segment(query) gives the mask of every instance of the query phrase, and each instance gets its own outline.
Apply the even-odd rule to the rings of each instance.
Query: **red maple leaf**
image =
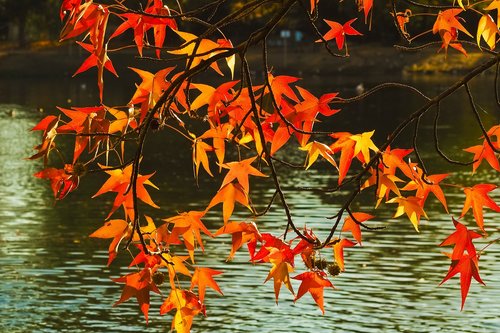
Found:
[[[316,271],[308,271],[294,277],[292,279],[300,280],[302,281],[294,301],[296,301],[303,296],[306,292],[310,293],[316,303],[324,315],[324,302],[323,291],[325,287],[329,287],[334,288],[333,284],[325,278],[326,274],[324,272]]]

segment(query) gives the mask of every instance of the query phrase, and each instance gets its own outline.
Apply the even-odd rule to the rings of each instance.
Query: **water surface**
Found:
[[[156,311],[163,298],[153,294],[149,326],[146,325],[133,300],[116,307],[111,306],[120,297],[121,287],[109,279],[131,272],[125,268],[131,258],[125,253],[110,268],[106,267],[108,241],[89,239],[88,235],[102,224],[113,199],[111,195],[102,200],[90,199],[102,183],[103,177],[86,177],[79,190],[55,206],[47,183],[31,176],[42,167],[39,163],[22,159],[30,155],[39,138],[27,132],[43,115],[39,111],[51,112],[50,104],[95,104],[95,90],[76,82],[35,81],[0,83],[3,101],[0,107],[0,264],[2,268],[0,275],[0,332],[166,332],[170,326],[171,316],[160,317]],[[279,305],[275,304],[272,282],[263,284],[270,266],[250,264],[243,248],[230,263],[224,262],[230,248],[230,239],[224,237],[206,242],[206,256],[198,255],[200,264],[225,271],[216,278],[226,296],[207,291],[207,318],[195,318],[193,332],[332,332],[500,332],[500,248],[498,244],[489,247],[481,258],[481,275],[487,286],[481,286],[473,281],[464,311],[460,312],[460,290],[457,277],[438,288],[447,271],[448,261],[437,245],[453,230],[450,216],[444,213],[437,199],[430,197],[426,210],[432,221],[422,221],[421,232],[416,234],[407,218],[392,219],[395,206],[388,205],[378,211],[375,224],[388,226],[384,231],[363,233],[363,246],[346,250],[346,272],[333,279],[336,290],[325,290],[325,315],[323,316],[308,294],[294,305],[292,296],[283,287]],[[203,175],[199,190],[192,177],[189,150],[178,155],[179,140],[174,144],[157,146],[168,137],[160,133],[149,149],[145,168],[159,169],[153,180],[162,190],[150,192],[161,208],[154,216],[167,217],[180,210],[203,209],[217,185]],[[342,202],[343,193],[329,196],[295,190],[297,186],[327,186],[334,183],[328,168],[322,164],[305,174],[283,170],[283,183],[297,226],[306,223],[325,236],[331,222],[324,217],[333,215]],[[344,108],[344,115],[327,126],[342,128],[347,122],[354,131],[369,130],[375,122],[379,128],[378,139],[383,138],[403,116],[423,102],[404,91],[374,96],[363,103]],[[480,135],[474,124],[464,96],[458,95],[444,105],[442,146],[459,159],[467,156],[461,150]],[[491,87],[492,77],[487,77],[474,86],[486,124],[498,123],[498,115],[483,84]],[[276,206],[268,215],[258,221],[261,232],[282,230],[286,223],[280,208]],[[423,157],[432,158],[433,149],[429,142],[432,117],[425,117],[420,141]],[[262,208],[272,195],[265,182],[255,185],[254,202]],[[446,190],[450,211],[457,217],[463,204],[463,194]],[[499,236],[499,216],[486,209],[485,219],[491,239]],[[432,95],[448,82],[415,82]],[[498,183],[497,173],[481,171],[474,182]],[[452,177],[459,182],[471,184],[471,171],[464,169]],[[440,172],[445,166],[441,160],[429,162],[432,174]],[[205,221],[211,230],[217,229],[221,222],[214,214]],[[303,156],[299,152],[289,152],[288,156],[301,162]],[[490,193],[493,199],[500,203],[500,191]],[[346,95],[353,93],[353,87],[341,87]],[[470,213],[464,220],[470,225],[474,225]],[[117,100],[125,98],[117,93],[111,98]],[[407,148],[410,144],[409,140],[399,140]],[[325,87],[325,91],[334,91],[339,88]],[[321,82],[313,82],[319,91]],[[247,217],[242,210],[241,218]]]

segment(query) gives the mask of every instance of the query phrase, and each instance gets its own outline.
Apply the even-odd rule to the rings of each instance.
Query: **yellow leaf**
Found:
[[[320,155],[324,158],[336,168],[338,168],[336,163],[332,156],[333,152],[330,147],[322,143],[315,141],[309,143],[303,147],[299,147],[299,149],[304,151],[308,151],[306,162],[306,170],[316,161],[319,155]]]
[[[496,35],[500,33],[500,32],[497,26],[490,15],[484,14],[479,21],[478,26],[476,38],[478,46],[481,47],[480,42],[482,37],[490,48],[492,50],[494,50],[496,45]]]

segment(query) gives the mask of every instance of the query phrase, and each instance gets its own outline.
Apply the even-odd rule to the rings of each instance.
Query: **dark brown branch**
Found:
[[[394,82],[389,82],[387,83],[383,83],[376,86],[357,96],[349,98],[341,98],[337,97],[330,103],[335,104],[346,104],[363,100],[368,96],[380,90],[390,88],[398,88],[407,89],[417,94],[427,100],[431,99],[418,89],[412,86],[406,84]]]
[[[438,124],[440,113],[440,102],[436,102],[436,113],[434,121],[434,144],[436,152],[446,161],[451,164],[466,166],[470,165],[474,163],[474,161],[468,162],[463,162],[451,159],[446,155],[444,153],[440,148],[439,143],[438,128]]]
[[[468,96],[472,111],[475,116],[477,122],[480,127],[485,139],[492,150],[497,153],[500,153],[500,149],[498,149],[493,145],[483,124],[480,116],[475,103],[471,92],[468,84],[467,81],[464,85],[466,91]]]

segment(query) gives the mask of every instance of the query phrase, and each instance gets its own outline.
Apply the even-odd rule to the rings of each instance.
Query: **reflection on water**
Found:
[[[230,264],[224,262],[230,247],[230,238],[211,239],[206,245],[207,258],[200,257],[200,263],[226,272],[217,280],[226,296],[222,297],[210,291],[207,300],[207,318],[196,318],[193,332],[309,332],[313,329],[318,332],[491,332],[500,331],[500,249],[498,244],[490,247],[481,260],[481,275],[488,286],[484,287],[473,282],[464,312],[460,312],[460,289],[456,277],[441,287],[436,287],[446,273],[448,261],[437,245],[453,230],[450,217],[441,213],[437,200],[429,199],[428,215],[434,218],[431,222],[423,221],[420,235],[416,233],[406,219],[392,219],[393,207],[379,211],[377,223],[387,225],[387,229],[380,232],[364,232],[363,247],[346,250],[347,271],[333,281],[337,290],[325,290],[325,316],[321,314],[308,295],[294,305],[292,296],[283,290],[279,306],[275,306],[272,283],[262,284],[270,267],[250,265],[245,251],[241,250]],[[0,332],[107,332],[168,331],[171,318],[162,318],[155,312],[162,299],[153,295],[150,322],[147,327],[133,300],[115,308],[111,306],[119,297],[121,288],[109,279],[126,272],[127,255],[106,269],[107,241],[88,239],[87,235],[101,225],[110,203],[88,199],[100,185],[96,180],[86,179],[81,189],[54,207],[48,185],[31,177],[40,165],[22,159],[30,154],[39,137],[26,133],[41,116],[37,110],[37,98],[28,94],[21,98],[10,96],[8,101],[30,105],[5,104],[0,106],[0,230],[0,309],[2,313]],[[153,181],[163,190],[152,194],[162,208],[155,216],[171,216],[177,210],[200,209],[214,190],[209,180],[202,179],[201,190],[197,190],[192,179],[188,153],[173,160],[168,153],[151,151],[150,163],[160,163],[162,170],[176,170],[168,174],[158,172]],[[290,191],[295,186],[326,186],[330,181],[325,170],[317,169],[309,172],[308,177],[291,173],[283,181],[298,225],[306,223],[318,229],[320,234],[327,233],[329,222],[323,217],[333,215],[342,195],[332,197]],[[344,110],[351,119],[368,122],[403,117],[410,100],[414,109],[421,103],[418,99],[402,95],[384,109],[376,107],[384,97],[374,97],[362,104]],[[451,105],[452,112],[443,112],[443,122],[452,119],[455,131],[444,129],[443,146],[464,148],[466,142],[478,136],[477,131],[470,128],[470,116],[452,110],[459,105]],[[259,222],[262,231],[284,228],[285,222],[281,211],[277,208]],[[447,197],[451,211],[458,215],[463,198],[461,194],[452,192]],[[263,206],[273,193],[256,184],[255,202]],[[485,217],[492,226],[499,218],[486,209]],[[493,173],[484,172],[477,175],[484,181],[492,182]],[[65,90],[53,98],[61,100],[67,92],[74,101],[80,98]],[[464,172],[455,176],[459,180],[466,182],[471,173]],[[219,223],[213,218],[206,222],[213,231]],[[490,228],[490,238],[498,237],[498,226]],[[433,150],[422,143],[423,155],[430,155]],[[388,120],[381,131],[390,130],[392,124]],[[437,173],[442,166],[439,162],[432,165]],[[500,190],[491,195],[500,202]],[[432,129],[424,128],[423,141]],[[15,110],[15,118],[9,115],[9,110]],[[493,106],[482,105],[485,110]]]

